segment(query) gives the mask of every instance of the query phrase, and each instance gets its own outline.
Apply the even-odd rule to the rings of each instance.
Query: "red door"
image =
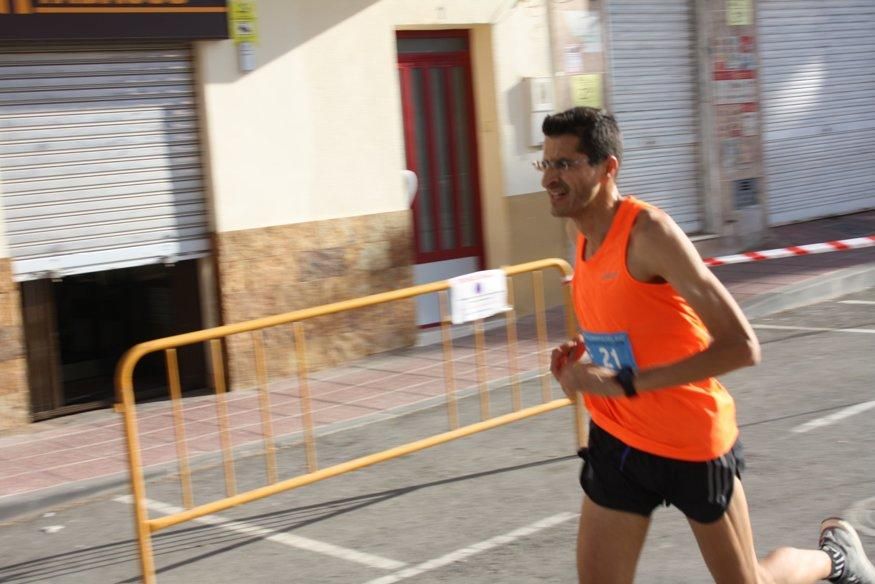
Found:
[[[419,274],[416,280],[429,281],[427,265],[438,264],[431,280],[442,279],[450,272],[464,273],[481,269],[484,263],[483,252],[476,141],[468,31],[464,30],[445,31],[398,31],[398,61],[401,86],[407,167],[417,174],[419,186],[413,205],[416,258]]]

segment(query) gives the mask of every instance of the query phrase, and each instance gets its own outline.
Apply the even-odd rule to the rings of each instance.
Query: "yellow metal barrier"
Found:
[[[460,428],[453,373],[452,346],[446,294],[449,281],[441,281],[174,336],[138,344],[127,351],[117,365],[115,382],[127,440],[128,459],[143,582],[155,583],[155,570],[151,544],[151,533],[194,519],[450,441],[570,405],[569,398],[552,400],[546,357],[548,349],[544,302],[542,269],[557,269],[567,283],[572,268],[562,259],[546,259],[503,268],[507,276],[510,310],[505,314],[513,412],[491,418],[484,358],[484,333],[482,321],[475,321],[475,356],[480,402],[481,421]],[[306,361],[306,341],[301,323],[308,319],[419,296],[438,292],[442,318],[441,324],[444,352],[446,401],[450,431],[318,470]],[[133,370],[142,357],[158,351],[165,351],[184,510],[180,512],[152,519],[148,515],[133,386]],[[177,347],[204,342],[210,345],[216,397],[216,411],[224,468],[226,498],[194,507],[181,400]],[[252,334],[268,485],[237,494],[227,408],[221,338],[248,332]],[[304,439],[308,473],[278,482],[267,375],[261,330],[289,323],[293,325]],[[533,275],[539,370],[542,381],[542,403],[523,409],[515,350],[517,339],[512,276],[528,273]],[[575,400],[575,421],[578,445],[585,445],[586,437],[582,400]],[[576,330],[569,286],[564,286],[567,337],[574,337]]]

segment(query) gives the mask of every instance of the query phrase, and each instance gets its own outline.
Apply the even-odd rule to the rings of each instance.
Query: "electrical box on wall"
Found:
[[[523,79],[528,100],[530,124],[529,139],[529,146],[538,147],[543,144],[543,135],[541,131],[541,126],[544,118],[554,111],[554,89],[552,77],[532,77]]]

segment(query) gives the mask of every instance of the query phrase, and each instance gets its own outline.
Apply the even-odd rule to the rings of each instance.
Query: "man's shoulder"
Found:
[[[640,209],[630,234],[627,261],[631,270],[637,272],[639,279],[648,280],[654,277],[667,278],[667,273],[675,267],[696,255],[689,239],[668,213],[656,207],[648,205]]]
[[[666,212],[659,208],[651,205],[641,207],[635,219],[632,229],[631,235],[636,239],[646,242],[657,241],[665,237],[675,237],[679,234],[675,223],[672,219]]]

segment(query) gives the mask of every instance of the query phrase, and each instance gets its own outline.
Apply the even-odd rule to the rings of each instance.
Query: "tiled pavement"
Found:
[[[0,438],[0,520],[108,487],[124,485],[128,478],[121,416],[108,409],[41,422]],[[318,432],[396,412],[440,403],[446,396],[446,371],[440,343],[375,356],[338,368],[312,373],[308,379],[314,421]],[[837,280],[839,289],[846,273],[868,269],[875,271],[875,246],[865,249],[718,267],[715,272],[744,308],[767,296],[792,296],[794,290],[811,281]],[[237,391],[226,395],[231,441],[235,447],[261,448],[265,433],[283,441],[298,440],[301,433],[301,401],[298,380],[273,381],[268,392],[271,416],[266,423],[259,406],[258,391]],[[490,384],[504,385],[515,375],[532,377],[544,366],[550,346],[564,337],[563,312],[551,309],[548,314],[548,343],[539,344],[532,318],[519,319],[515,369],[510,368],[504,325],[487,332],[484,374]],[[172,407],[169,401],[156,401],[137,406],[143,465],[156,472],[165,472],[177,459]],[[863,213],[774,228],[763,249],[875,234],[875,210]],[[196,396],[183,399],[185,444],[189,458],[205,457],[212,460],[221,448],[214,396]],[[479,380],[473,340],[470,336],[453,341],[453,385],[461,394],[476,392]],[[560,391],[553,385],[554,397]]]

